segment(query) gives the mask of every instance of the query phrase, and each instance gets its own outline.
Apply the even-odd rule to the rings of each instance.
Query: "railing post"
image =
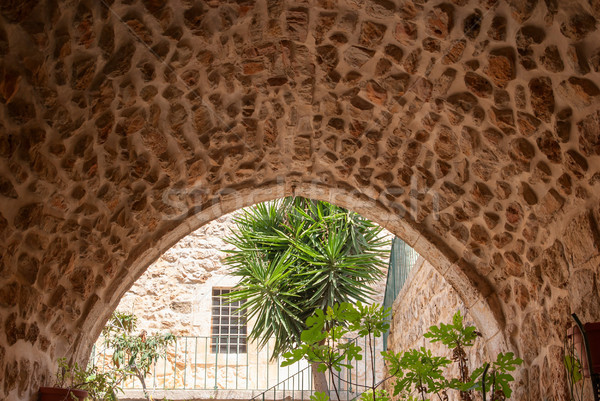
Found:
[[[186,388],[187,368],[187,363],[188,349],[188,345],[187,336],[183,338],[185,338],[185,342],[184,361],[184,371],[183,386],[184,390]]]
[[[166,389],[166,374],[167,356],[167,352],[165,348],[164,368],[163,373],[163,389]]]
[[[226,350],[226,355],[225,374],[225,389],[228,389],[228,379],[229,361],[229,357],[231,340],[229,332],[227,335]]]
[[[195,390],[196,387],[197,379],[197,367],[198,347],[198,338],[196,335],[195,340],[194,359],[194,382],[193,386]]]
[[[158,358],[153,364],[153,389],[157,388],[156,387],[156,367],[158,360]]]
[[[218,382],[217,384],[218,377],[218,357],[220,349],[220,337],[217,337],[217,342],[215,356],[215,381],[214,388],[215,390],[218,389]]]
[[[304,375],[302,372],[301,377],[301,400],[304,401]]]
[[[173,372],[173,388],[177,387],[176,386],[177,368],[177,351],[178,349],[177,344],[178,346],[177,337],[175,341],[174,361]]]
[[[368,371],[367,360],[367,358],[365,354],[364,360],[364,376],[363,385],[365,385],[366,387],[367,383],[366,380]],[[366,355],[367,349],[366,337],[363,337],[364,345],[363,343],[363,348],[365,351],[365,353]]]
[[[102,373],[106,372],[105,371],[106,365],[106,345],[104,348],[104,353],[103,362],[102,362],[103,364]]]
[[[207,389],[207,378],[208,360],[208,349],[207,342],[208,344],[208,339],[206,336],[205,340],[205,344],[204,363],[204,389]]]

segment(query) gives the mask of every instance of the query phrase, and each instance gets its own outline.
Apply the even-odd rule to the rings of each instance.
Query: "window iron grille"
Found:
[[[212,293],[212,306],[211,353],[244,354],[247,352],[247,326],[245,317],[240,314],[239,308],[243,305],[243,301],[229,302],[223,295],[230,293],[232,289],[224,288],[213,288]]]

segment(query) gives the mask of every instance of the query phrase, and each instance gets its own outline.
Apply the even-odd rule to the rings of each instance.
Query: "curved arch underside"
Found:
[[[240,1],[232,2],[183,0],[83,1],[8,2],[0,6],[0,223],[2,255],[0,270],[0,392],[15,399],[25,399],[50,378],[56,358],[66,355],[81,360],[118,300],[153,260],[177,240],[211,219],[246,205],[294,193],[329,200],[370,217],[410,243],[438,269],[458,291],[496,349],[506,347],[518,351],[526,362],[516,397],[560,397],[565,389],[549,383],[560,382],[562,337],[572,311],[587,321],[600,319],[599,276],[600,95],[599,4],[598,0],[564,2],[531,0],[461,0],[443,1],[400,0]]]

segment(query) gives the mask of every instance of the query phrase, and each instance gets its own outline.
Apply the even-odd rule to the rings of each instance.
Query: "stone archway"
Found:
[[[503,313],[499,306],[499,301],[484,278],[466,274],[460,264],[454,262],[441,252],[426,238],[420,234],[402,217],[381,207],[377,201],[323,186],[317,186],[309,183],[293,189],[291,193],[286,190],[285,183],[278,185],[250,189],[236,193],[236,199],[228,204],[227,201],[201,212],[184,222],[137,259],[135,264],[131,265],[127,275],[115,281],[115,286],[109,290],[111,298],[107,301],[108,305],[100,304],[90,313],[100,317],[89,321],[90,326],[84,327],[82,331],[85,335],[78,345],[80,352],[80,358],[85,358],[89,353],[91,345],[95,342],[105,322],[116,307],[124,294],[145,271],[147,267],[174,244],[203,225],[221,216],[244,207],[283,196],[295,195],[328,201],[358,212],[362,215],[378,223],[390,231],[405,238],[408,244],[431,259],[434,266],[458,292],[466,307],[471,311],[477,324],[482,330],[486,348],[490,353],[505,349],[509,346],[506,342],[502,331],[505,325]]]
[[[339,204],[350,206],[369,217],[399,215],[406,222],[390,228],[431,260],[466,300],[465,304],[489,310],[503,337],[526,359],[532,396],[560,397],[560,389],[547,394],[536,383],[561,381],[560,342],[571,310],[588,320],[598,319],[599,246],[599,64],[597,20],[600,8],[596,0],[562,3],[534,1],[316,1],[297,4],[280,1],[203,2],[198,0],[98,2],[13,1],[0,6],[0,229],[2,233],[0,375],[5,396],[25,400],[42,383],[47,383],[57,357],[64,355],[83,360],[90,334],[97,332],[114,301],[163,248],[208,218],[269,187],[316,197],[340,196]]]

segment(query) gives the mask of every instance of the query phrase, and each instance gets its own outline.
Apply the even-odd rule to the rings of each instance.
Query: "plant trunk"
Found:
[[[148,392],[145,382],[145,375],[141,375],[143,374],[136,368],[136,374],[142,385],[143,391],[143,393],[147,401],[152,401],[152,400],[149,393]]]
[[[329,397],[329,391],[326,378],[325,372],[318,372],[317,369],[319,365],[318,363],[312,363],[311,368],[313,379],[313,387],[316,392],[324,392]]]

